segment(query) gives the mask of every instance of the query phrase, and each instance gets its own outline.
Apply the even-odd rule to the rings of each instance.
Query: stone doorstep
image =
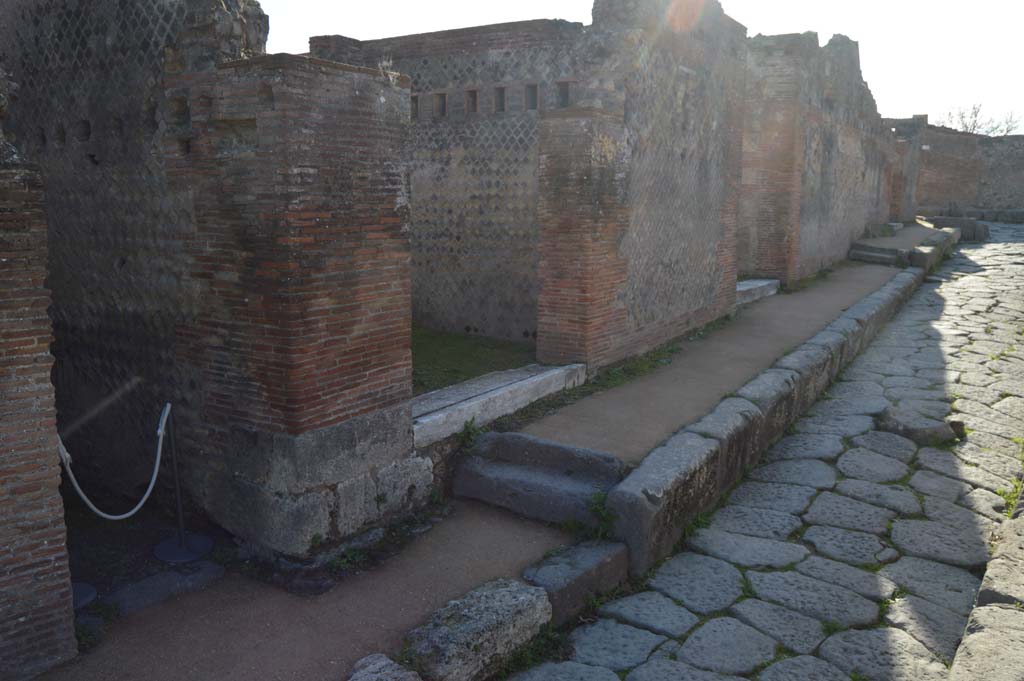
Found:
[[[780,281],[775,279],[752,279],[738,282],[736,288],[736,305],[740,306],[748,304],[769,296],[776,295],[780,287]]]
[[[734,448],[731,442],[721,443],[683,428],[665,445],[656,450],[609,495],[608,507],[630,522],[616,522],[616,534],[623,543],[584,542],[538,562],[523,573],[526,584],[509,580],[489,583],[440,609],[428,624],[408,634],[409,649],[421,648],[423,655],[412,654],[417,668],[437,667],[422,678],[432,681],[440,678],[473,681],[485,669],[512,655],[546,624],[563,624],[585,609],[591,598],[613,591],[631,575],[641,575],[670,553],[682,531],[680,520],[697,514],[723,493],[719,457]],[[742,410],[736,398],[725,398],[708,417],[724,439],[741,438],[749,444],[752,430],[761,449],[782,435],[788,425],[777,421],[769,433],[760,414],[747,413],[761,409],[763,405],[794,401],[794,393],[807,391],[810,384],[822,385],[815,373],[835,371],[836,354],[846,363],[854,354],[847,350],[862,348],[920,284],[925,273],[913,267],[843,314],[830,328],[845,329],[841,348],[827,348],[827,359],[819,353],[823,345],[813,345],[815,352],[804,355],[821,359],[787,372],[796,380],[771,382],[768,396],[763,385],[756,392],[764,398]],[[393,674],[380,679],[419,681],[416,674],[376,655],[357,664],[357,670],[377,665]],[[778,363],[753,380],[758,382],[766,373],[781,374]],[[669,460],[678,461],[679,470],[662,470]],[[845,320],[856,320],[858,330],[838,323]],[[524,593],[531,588],[543,593],[543,599]],[[466,611],[480,615],[464,617],[451,618]],[[656,480],[662,483],[658,490],[648,489]],[[787,412],[788,420],[794,421],[800,414]],[[657,546],[651,546],[648,538],[660,538]],[[514,592],[524,592],[520,599],[508,597]],[[511,640],[498,643],[501,634]],[[657,463],[657,452],[665,453]],[[724,409],[716,420],[715,412]]]
[[[737,393],[757,395],[757,402],[744,409],[739,408],[744,401],[726,397],[703,421],[685,427],[665,444],[651,452],[640,465],[608,494],[607,506],[615,516],[614,537],[629,546],[630,574],[640,576],[672,552],[682,535],[684,524],[714,504],[748,462],[737,460],[736,451],[751,450],[761,452],[782,436],[809,403],[819,398],[846,363],[877,334],[923,280],[924,271],[910,267],[887,284],[849,309],[830,328],[836,332],[814,337],[761,374]],[[778,375],[781,369],[790,371],[795,381],[775,381],[765,387],[762,380],[767,374]],[[780,420],[771,412],[778,404],[798,404]],[[856,322],[856,330],[849,324],[837,324],[842,321]],[[751,384],[761,382],[755,391]]]
[[[586,367],[582,363],[558,367],[545,367],[537,364],[517,369],[488,374],[456,385],[419,396],[412,402],[414,442],[417,449],[431,445],[461,431],[466,423],[475,419],[475,424],[481,426],[512,413],[546,396],[581,385],[586,381]]]

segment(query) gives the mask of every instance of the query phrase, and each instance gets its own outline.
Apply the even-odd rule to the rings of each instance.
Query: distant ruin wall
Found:
[[[1024,210],[1024,135],[982,138],[979,145],[982,162],[977,208],[990,209]]]
[[[189,487],[202,506],[227,529],[264,547],[292,555],[306,554],[315,543],[339,540],[382,518],[411,509],[426,500],[433,482],[431,461],[412,457],[409,236],[401,153],[409,115],[408,83],[396,75],[286,54],[227,63],[210,72],[189,70],[187,41],[168,63],[167,98],[174,116],[165,134],[164,153],[173,189],[190,192],[196,233],[185,243],[196,305],[193,323],[177,330],[177,357],[197,389],[186,413]]]
[[[58,489],[60,478],[53,385],[49,381],[53,360],[50,354],[51,324],[46,311],[51,299],[46,287],[47,231],[41,180],[37,169],[3,162],[3,132],[0,128],[0,335],[0,678],[29,678],[76,655],[76,648],[62,502]],[[0,101],[5,95],[0,81]]]
[[[738,201],[746,30],[724,14],[717,3],[679,3],[702,8],[671,30],[649,31],[643,19],[646,14],[610,13],[595,25],[587,39],[605,48],[605,56],[581,78],[579,99],[570,110],[547,113],[542,119],[540,168],[541,280],[538,357],[547,362],[585,361],[594,368],[652,348],[731,310],[735,300],[735,235]]]
[[[819,47],[817,34],[760,37],[751,39],[743,149],[743,184],[738,252],[740,275],[779,278],[790,284],[846,258],[851,243],[862,235],[868,224],[889,221],[894,191],[904,192],[901,173],[908,160],[898,153],[894,136],[883,125],[872,94],[862,79],[857,43],[837,35],[824,47]]]
[[[407,158],[410,184],[414,320],[441,330],[531,342],[536,338],[538,286],[538,121],[544,112],[561,108],[559,83],[565,83],[570,97],[584,57],[579,42],[583,26],[562,21],[534,21],[363,42],[336,35],[311,38],[311,53],[319,57],[376,68],[386,66],[412,78],[413,112]]]

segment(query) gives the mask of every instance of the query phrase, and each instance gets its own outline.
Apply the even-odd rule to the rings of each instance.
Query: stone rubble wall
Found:
[[[884,127],[873,97],[862,77],[857,43],[837,34],[825,47],[819,47],[816,33],[798,35],[759,36],[750,40],[743,159],[743,183],[738,257],[741,275],[777,278],[791,284],[846,258],[851,243],[862,236],[867,225],[888,222],[894,201],[900,207],[904,199],[893,196],[894,187],[903,194],[902,172],[906,159],[898,153],[892,133]]]

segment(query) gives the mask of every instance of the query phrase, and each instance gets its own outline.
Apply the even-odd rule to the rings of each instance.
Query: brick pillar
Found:
[[[432,483],[431,461],[413,457],[411,418],[411,261],[400,150],[409,121],[408,81],[371,70],[307,58],[280,55],[227,63],[209,72],[171,71],[166,80],[171,122],[165,141],[165,156],[172,183],[193,195],[196,232],[189,245],[195,321],[179,329],[179,356],[198,392],[198,402],[186,408],[189,487],[197,501],[224,527],[267,548],[292,555],[303,555],[315,544],[337,540],[425,501]]]
[[[541,125],[539,226],[540,240],[538,327],[537,355],[541,362],[556,364],[580,362],[596,365],[605,364],[612,348],[615,329],[620,325],[624,310],[615,304],[615,297],[626,276],[626,264],[619,252],[619,241],[630,225],[627,197],[627,152],[623,117],[597,111],[571,110],[546,116]]]
[[[22,166],[0,164],[0,369],[0,678],[29,677],[75,656],[76,650],[63,507],[58,489],[60,481],[53,387],[49,376],[53,362],[50,352],[51,324],[47,311],[51,296],[45,286],[47,255],[47,229],[40,176],[35,170]],[[4,145],[0,130],[0,154]]]

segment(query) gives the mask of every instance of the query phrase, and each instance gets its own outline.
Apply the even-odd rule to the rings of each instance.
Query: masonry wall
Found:
[[[540,172],[541,255],[538,357],[547,362],[585,361],[594,368],[652,348],[732,310],[735,299],[735,238],[739,185],[745,49],[745,29],[724,14],[717,2],[676,3],[666,22],[649,23],[647,3],[619,12],[595,4],[595,23],[587,37],[593,59],[580,84],[579,100],[569,110],[550,112],[542,118]]]
[[[314,543],[341,539],[370,524],[424,502],[433,482],[431,461],[413,457],[411,424],[410,261],[406,195],[400,155],[409,119],[409,83],[394,74],[286,55],[231,62],[201,74],[189,69],[187,43],[183,55],[173,55],[165,83],[171,110],[177,113],[166,133],[164,149],[171,183],[176,190],[191,190],[196,232],[185,244],[197,307],[193,323],[177,331],[178,358],[198,388],[187,415],[189,485],[201,505],[226,528],[265,547],[293,555],[305,554]]]
[[[952,207],[974,206],[978,204],[983,163],[979,143],[979,136],[942,127],[927,125],[921,131],[919,137],[921,159],[918,180],[917,198],[922,212],[928,214],[945,211]]]
[[[3,133],[0,129],[0,292],[0,428],[0,678],[28,678],[76,655],[76,649],[62,503],[58,488],[60,481],[53,385],[49,382],[53,359],[49,350],[51,326],[47,311],[51,296],[45,287],[47,252],[47,228],[41,179],[37,169],[3,162]]]
[[[1024,135],[982,138],[979,143],[982,164],[977,207],[988,209],[1024,210]]]
[[[824,47],[819,47],[817,34],[811,34],[761,37],[750,40],[746,119],[744,129],[743,192],[738,250],[741,275],[779,278],[788,284],[812,275],[846,257],[851,243],[872,223],[887,222],[893,210],[893,195],[905,192],[902,171],[910,159],[899,155],[893,134],[883,125],[873,98],[861,75],[857,43],[837,35]],[[896,199],[899,213],[904,199]]]
[[[49,285],[52,291],[57,418],[76,460],[76,471],[91,494],[136,500],[149,480],[158,414],[167,400],[179,405],[190,400],[192,386],[176,364],[176,332],[192,322],[196,300],[187,278],[190,266],[185,242],[194,229],[186,194],[169,190],[160,155],[160,141],[168,114],[161,81],[165,51],[191,22],[216,26],[224,41],[205,58],[210,61],[262,50],[267,30],[266,17],[251,0],[153,0],[145,2],[0,0],[0,57],[20,84],[18,100],[12,105],[9,129],[27,158],[39,164],[48,188],[49,243]],[[122,397],[109,408],[85,418],[101,400],[121,390]]]
[[[410,212],[413,259],[413,308],[416,322],[447,331],[533,342],[537,334],[538,264],[538,124],[543,113],[566,105],[559,97],[559,83],[565,83],[572,102],[585,53],[580,47],[583,26],[562,21],[533,21],[362,42],[339,36],[312,37],[311,53],[318,57],[375,68],[384,65],[410,77],[415,105],[406,157],[410,178]],[[536,86],[537,102],[528,101],[527,86]]]

